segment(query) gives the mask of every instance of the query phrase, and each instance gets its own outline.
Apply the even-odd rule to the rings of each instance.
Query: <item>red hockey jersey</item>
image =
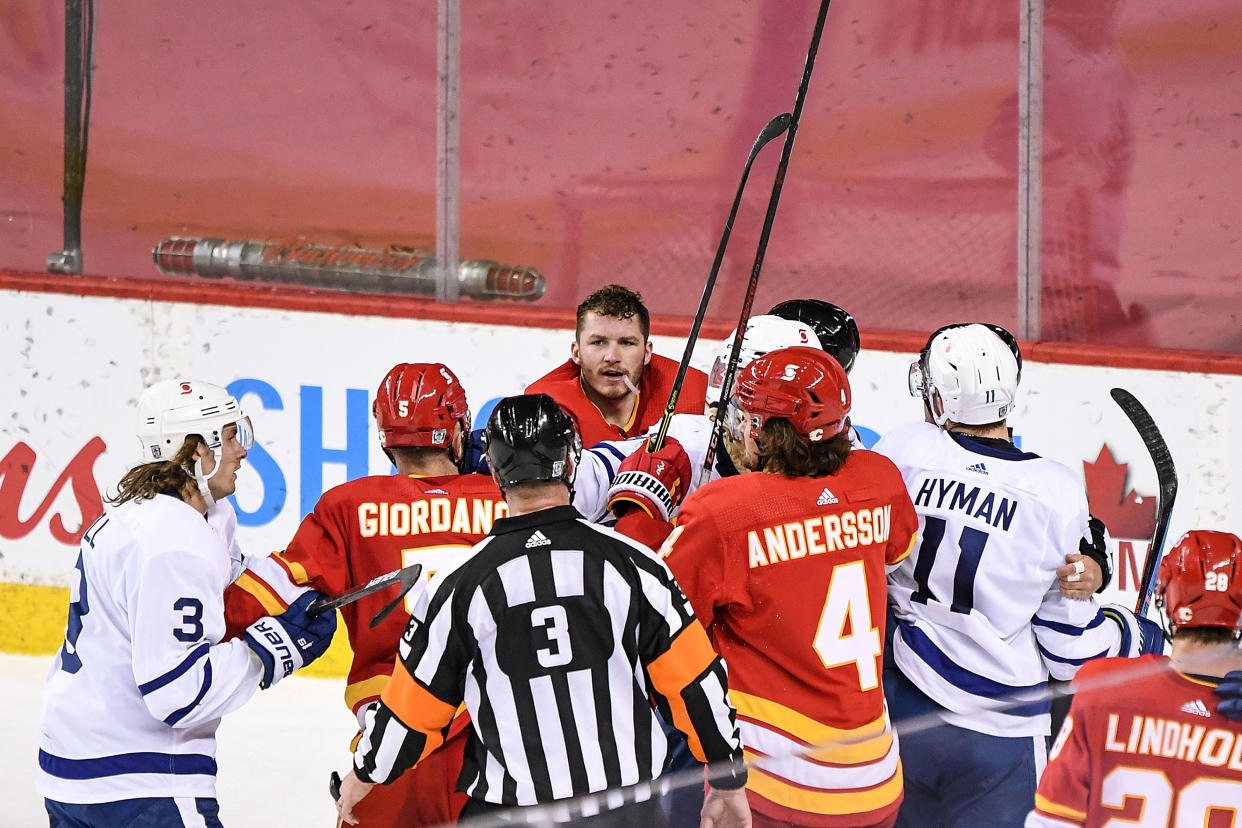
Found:
[[[528,386],[525,393],[546,393],[576,418],[584,448],[604,441],[620,439],[644,433],[651,426],[660,422],[680,363],[653,353],[650,363],[645,367],[639,386],[639,396],[630,420],[623,428],[609,424],[599,410],[587,397],[581,386],[579,366],[570,360]],[[676,413],[703,414],[708,379],[706,373],[690,367],[685,377],[676,408]]]
[[[1134,659],[1113,658],[1087,662],[1073,680],[1079,687],[1039,784],[1035,808],[1025,824],[1030,828],[1118,825],[1232,827],[1242,809],[1242,723],[1231,721],[1216,713],[1215,680],[1175,672],[1166,657],[1149,655]]]
[[[376,476],[360,478],[332,488],[321,497],[313,512],[305,517],[285,551],[270,557],[294,585],[312,587],[330,596],[366,583],[372,578],[420,562],[428,579],[438,570],[457,564],[468,550],[490,531],[493,521],[509,512],[492,478],[475,474],[446,477]],[[395,611],[374,629],[369,626],[373,616],[394,597],[391,589],[372,594],[341,609],[353,654],[345,700],[352,710],[379,697],[395,665],[397,644],[409,620],[409,611]],[[231,630],[242,627],[265,614],[281,612],[286,607],[288,590],[263,578],[276,571],[269,567],[244,571],[226,595],[226,612]]]
[[[753,473],[712,481],[688,496],[662,552],[729,669],[730,694],[737,709],[742,739],[750,758],[775,757],[752,768],[748,785],[753,810],[795,825],[836,826],[876,824],[897,813],[903,784],[897,745],[885,708],[881,678],[887,592],[885,567],[908,556],[917,532],[917,516],[898,469],[880,454],[857,449],[835,476],[809,478]]]

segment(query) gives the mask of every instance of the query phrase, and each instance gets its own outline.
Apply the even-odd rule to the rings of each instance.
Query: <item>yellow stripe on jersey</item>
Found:
[[[769,801],[796,810],[825,815],[862,814],[889,806],[903,793],[903,776],[899,764],[897,770],[889,780],[870,789],[847,792],[837,792],[812,790],[788,783],[765,772],[760,768],[750,767],[746,788]]]
[[[913,550],[918,540],[918,534],[917,531],[912,534],[910,542],[906,550],[893,560],[885,562],[888,567],[899,563],[907,558]]]
[[[391,675],[378,675],[367,679],[351,683],[347,687],[345,693],[345,702],[351,711],[356,711],[358,705],[369,699],[380,697],[390,680]]]
[[[307,586],[311,585],[311,580],[303,566],[296,562],[288,560],[282,555],[278,554],[271,557],[285,567],[289,572],[292,580],[299,586]]]
[[[1038,810],[1043,811],[1051,815],[1063,817],[1080,822],[1086,821],[1086,812],[1076,810],[1070,807],[1056,803],[1037,793],[1035,797],[1035,805]]]
[[[234,583],[242,590],[256,599],[268,615],[277,616],[285,612],[287,608],[275,593],[271,589],[248,572],[244,570]]]
[[[856,765],[879,760],[887,755],[892,745],[892,735],[884,715],[855,729],[841,729],[830,727],[776,702],[731,689],[730,696],[740,716],[762,723],[773,725],[808,745],[824,746],[807,755],[815,760],[845,765]]]

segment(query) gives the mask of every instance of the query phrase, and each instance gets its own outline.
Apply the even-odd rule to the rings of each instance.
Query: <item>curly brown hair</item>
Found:
[[[586,314],[592,312],[598,315],[625,320],[637,317],[644,340],[649,337],[650,327],[650,314],[642,301],[639,293],[619,284],[609,284],[587,296],[577,308],[576,325],[576,336],[580,336],[582,331]]]
[[[764,424],[756,442],[758,448],[759,470],[792,476],[818,478],[835,474],[845,462],[852,448],[847,428],[835,437],[825,442],[811,442],[797,432],[787,419],[770,418]]]
[[[172,459],[142,464],[131,469],[119,480],[117,495],[106,499],[108,503],[118,506],[130,500],[154,497],[158,494],[168,494],[184,501],[187,486],[196,486],[192,471],[194,453],[203,441],[198,435],[188,435]]]

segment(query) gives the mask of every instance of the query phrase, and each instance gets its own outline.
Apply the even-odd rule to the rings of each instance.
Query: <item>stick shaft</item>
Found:
[[[759,279],[802,112],[831,0],[822,0],[812,36],[789,127],[785,139],[747,288],[735,333],[716,411],[716,421],[708,444],[700,479],[700,484],[709,479],[716,453],[723,438],[725,410],[739,359],[746,325],[751,313]]]

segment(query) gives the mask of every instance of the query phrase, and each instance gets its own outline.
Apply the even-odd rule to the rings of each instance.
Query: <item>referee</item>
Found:
[[[553,819],[597,826],[663,825],[663,813],[641,784],[660,776],[668,747],[653,707],[685,733],[695,757],[714,766],[702,812],[705,826],[750,826],[741,744],[728,694],[725,668],[668,569],[641,545],[586,520],[570,505],[571,483],[581,448],[572,421],[549,396],[538,394],[504,398],[492,413],[483,438],[494,476],[508,503],[510,516],[496,521],[491,532],[457,569],[436,579],[420,600],[401,642],[397,667],[374,712],[369,713],[337,806],[344,821],[353,825],[353,806],[377,783],[389,783],[440,745],[457,708],[464,701],[473,725],[458,786],[469,797],[462,820],[514,807],[562,803]],[[575,797],[637,784],[637,801],[617,808],[593,800],[571,809],[566,801]]]

